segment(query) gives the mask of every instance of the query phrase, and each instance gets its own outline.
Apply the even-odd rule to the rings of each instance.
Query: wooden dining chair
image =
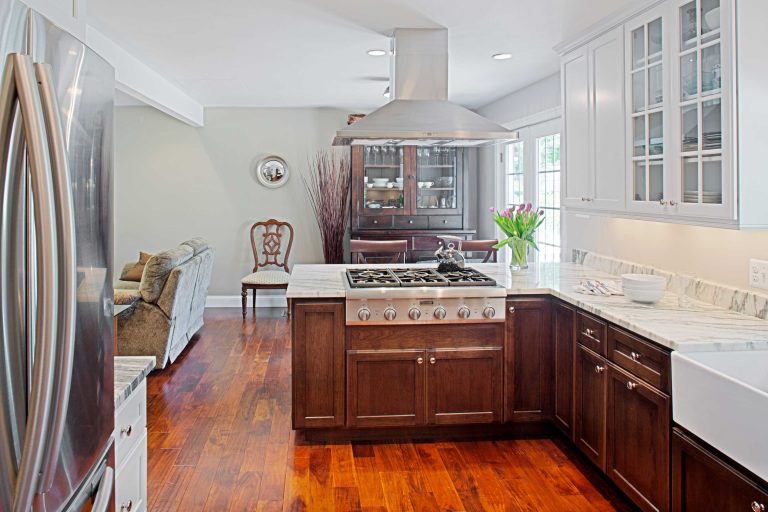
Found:
[[[407,248],[407,240],[391,240],[383,241],[361,240],[350,240],[350,251],[352,255],[352,262],[361,264],[382,263],[405,263]]]
[[[486,263],[490,261],[497,262],[498,254],[498,250],[492,246],[497,244],[499,240],[466,240],[461,242],[461,251],[466,255],[468,253],[485,253],[484,258],[481,262]]]
[[[250,239],[255,263],[252,272],[241,280],[242,312],[244,320],[246,315],[248,289],[253,291],[253,308],[255,313],[256,301],[256,292],[260,289],[287,289],[290,276],[290,270],[288,262],[294,236],[294,230],[290,223],[273,219],[254,223],[250,230]]]

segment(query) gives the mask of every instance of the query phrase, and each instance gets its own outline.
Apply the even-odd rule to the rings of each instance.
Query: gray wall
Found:
[[[515,124],[528,117],[560,106],[560,74],[556,73],[515,92],[477,109],[478,113],[512,129],[518,129],[524,127]],[[496,229],[488,210],[490,206],[504,206],[495,204],[497,195],[496,170],[499,149],[494,147],[480,149],[478,160],[478,238],[496,238]],[[498,185],[503,187],[503,182]]]
[[[205,128],[193,128],[149,107],[116,107],[115,124],[115,265],[120,269],[125,261],[135,261],[140,250],[154,252],[173,247],[183,240],[196,236],[206,237],[217,251],[210,295],[240,295],[240,278],[250,272],[253,262],[249,239],[249,228],[254,221],[273,217],[291,222],[297,232],[291,259],[293,263],[323,262],[322,249],[314,215],[309,205],[301,176],[307,166],[307,160],[319,149],[329,147],[335,131],[345,124],[347,112],[333,109],[221,108],[205,109]],[[254,168],[260,159],[272,153],[286,159],[292,173],[288,183],[280,189],[266,189],[255,179]]]

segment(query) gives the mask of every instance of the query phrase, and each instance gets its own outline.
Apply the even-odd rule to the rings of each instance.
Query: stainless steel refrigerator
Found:
[[[114,72],[110,65],[79,41],[24,5],[11,0],[0,0],[0,41],[2,76],[0,101],[0,327],[0,511],[110,510],[113,506],[113,430],[114,426],[112,288],[112,143]]]

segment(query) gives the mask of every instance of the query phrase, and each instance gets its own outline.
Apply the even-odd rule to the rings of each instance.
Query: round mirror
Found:
[[[282,186],[287,182],[289,175],[289,170],[287,164],[282,158],[275,156],[270,156],[261,160],[257,167],[257,176],[260,182],[265,186],[271,188],[276,188]]]

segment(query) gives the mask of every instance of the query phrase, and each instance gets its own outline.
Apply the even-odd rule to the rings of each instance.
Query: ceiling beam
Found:
[[[188,95],[184,91],[130,53],[92,26],[86,25],[85,43],[109,62],[115,69],[116,88],[167,114],[188,124],[195,127],[202,127],[204,123],[204,107]]]

